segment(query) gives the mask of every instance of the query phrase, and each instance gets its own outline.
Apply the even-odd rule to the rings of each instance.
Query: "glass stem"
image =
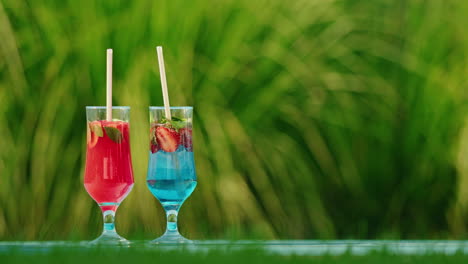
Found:
[[[165,232],[172,233],[178,233],[177,220],[178,215],[178,211],[176,210],[168,210],[167,212],[166,210],[167,227],[167,231]]]
[[[115,211],[111,210],[106,210],[108,211],[103,211],[104,229],[104,233],[114,233],[116,232],[115,227],[115,222],[114,224],[115,218]]]

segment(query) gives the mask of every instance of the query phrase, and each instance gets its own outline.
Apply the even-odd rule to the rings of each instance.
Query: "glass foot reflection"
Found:
[[[117,234],[118,233],[114,232],[104,231],[101,236],[94,240],[90,242],[90,244],[97,245],[129,245],[131,242]]]
[[[181,235],[180,234],[178,231],[171,231],[167,230],[164,235],[158,238],[151,241],[149,242],[152,244],[190,244],[194,243],[193,241],[186,238]]]

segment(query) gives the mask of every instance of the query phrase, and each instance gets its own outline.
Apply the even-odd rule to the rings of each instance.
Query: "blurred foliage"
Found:
[[[114,48],[114,104],[132,106],[132,150],[136,185],[117,213],[117,230],[128,239],[147,239],[157,237],[165,228],[164,214],[159,204],[146,188],[148,105],[162,105],[155,49],[157,43],[164,46],[171,101],[172,105],[191,105],[195,106],[194,145],[199,183],[194,193],[181,209],[180,226],[182,233],[193,239],[220,238],[461,238],[466,236],[468,220],[468,151],[468,131],[465,127],[468,41],[466,31],[468,3],[452,0],[342,1],[296,0],[153,1],[50,1],[0,0],[0,239],[93,239],[101,230],[101,213],[82,185],[85,150],[85,106],[105,104],[105,48]]]

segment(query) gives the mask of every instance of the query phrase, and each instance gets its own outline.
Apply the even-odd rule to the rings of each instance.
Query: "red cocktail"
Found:
[[[110,121],[103,120],[105,116],[106,107],[87,107],[87,115],[88,119],[87,128],[87,144],[86,165],[84,179],[84,184],[85,188],[90,195],[99,205],[104,215],[104,231],[101,237],[96,240],[96,242],[126,242],[126,240],[118,235],[115,230],[114,221],[115,212],[122,201],[130,192],[134,184],[130,147],[128,115],[129,111],[129,107],[113,107],[113,113],[114,119]]]
[[[121,121],[94,121],[88,123],[88,135],[87,148],[86,167],[84,181],[85,188],[93,199],[100,204],[107,204],[111,203],[118,204],[124,199],[131,190],[134,183],[129,142],[129,123]],[[105,208],[101,207],[103,211],[111,209]]]

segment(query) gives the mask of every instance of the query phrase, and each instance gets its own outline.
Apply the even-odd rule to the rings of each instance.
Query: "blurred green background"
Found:
[[[159,203],[148,191],[145,183],[148,155],[148,105],[163,105],[154,46],[164,45],[171,105],[191,105],[195,106],[194,145],[199,185],[180,211],[181,233],[192,239],[251,239],[418,238],[467,238],[468,222],[468,128],[465,124],[467,113],[468,2],[452,0],[398,0],[392,1],[320,0],[126,1],[56,0],[52,1],[0,0],[0,240],[93,239],[102,231],[100,210],[82,185],[86,137],[85,105],[105,105],[105,49],[114,48],[114,104],[132,106],[131,123],[132,151],[136,185],[117,212],[117,230],[128,239],[150,239],[161,235],[165,227],[165,216]]]

